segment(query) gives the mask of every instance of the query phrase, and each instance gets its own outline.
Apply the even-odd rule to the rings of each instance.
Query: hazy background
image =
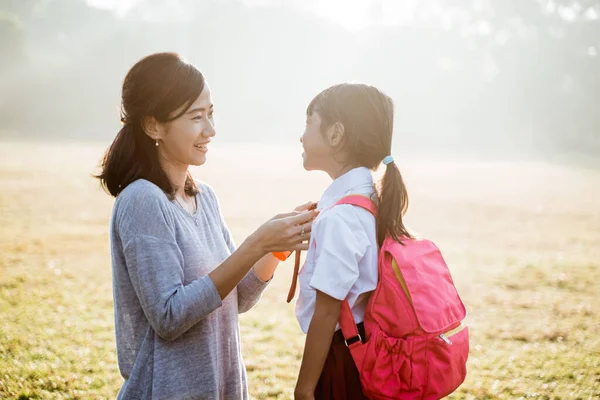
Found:
[[[262,0],[0,0],[0,329],[0,398],[23,400],[113,400],[123,382],[117,367],[108,229],[113,201],[89,175],[98,171],[98,160],[119,129],[120,86],[127,71],[139,58],[156,51],[179,51],[206,73],[216,104],[217,134],[205,164],[191,173],[215,187],[226,222],[238,244],[268,218],[309,200],[317,200],[330,182],[326,174],[306,173],[301,166],[299,137],[304,129],[305,107],[320,90],[344,80],[364,81],[378,86],[392,96],[396,104],[395,155],[410,193],[407,225],[440,246],[467,309],[471,348],[466,382],[449,398],[454,400],[537,399],[600,399],[600,5],[600,0],[392,0],[378,1],[324,0],[284,1]],[[292,399],[304,344],[291,304],[285,302],[293,267],[290,261],[282,264],[257,307],[240,317],[242,350],[248,372],[250,399]]]
[[[349,80],[374,84],[392,96],[396,104],[396,151],[408,154],[478,155],[483,157],[594,160],[600,152],[600,0],[267,0],[0,0],[0,138],[79,139],[108,142],[119,129],[118,108],[121,82],[128,69],[141,57],[155,51],[179,51],[203,71],[212,87],[217,109],[218,138],[219,142],[295,144],[303,129],[305,108],[314,95],[331,84]]]

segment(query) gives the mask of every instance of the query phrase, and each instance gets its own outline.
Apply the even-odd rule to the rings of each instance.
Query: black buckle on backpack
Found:
[[[362,339],[359,333],[358,335],[349,339],[345,340],[344,341],[346,346],[349,347],[350,345],[359,341],[362,342]]]

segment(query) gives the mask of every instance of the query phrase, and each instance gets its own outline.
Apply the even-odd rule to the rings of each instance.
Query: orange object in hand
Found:
[[[291,254],[291,252],[289,251],[286,251],[282,252],[274,252],[272,253],[275,257],[281,261],[286,261],[287,259]]]

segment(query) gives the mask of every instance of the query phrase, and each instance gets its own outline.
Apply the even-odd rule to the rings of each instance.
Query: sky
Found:
[[[240,0],[245,4],[252,7],[269,6],[288,7],[311,12],[320,17],[331,21],[349,30],[359,30],[374,25],[394,25],[411,22],[412,14],[418,0],[297,0]],[[111,9],[122,15],[127,13],[135,4],[143,2],[145,0],[87,0],[90,5],[100,8]]]
[[[497,6],[505,0],[172,0],[76,0],[112,11],[114,15],[80,7],[81,16],[64,14],[61,8],[41,7],[39,18],[28,21],[24,44],[12,46],[15,54],[0,75],[0,133],[43,135],[91,139],[112,136],[119,125],[120,88],[127,70],[141,57],[159,51],[175,51],[184,55],[208,77],[218,109],[219,138],[231,142],[296,143],[304,125],[306,106],[315,95],[332,84],[347,81],[364,82],[375,85],[390,95],[396,104],[395,125],[402,148],[436,152],[490,152],[514,154],[520,151],[540,154],[553,149],[600,149],[597,135],[600,118],[594,107],[598,90],[598,26],[580,21],[576,11],[561,8],[556,0],[534,0],[515,3],[516,20],[491,17],[483,20],[473,4],[489,3]],[[600,7],[586,10],[585,20],[597,19]],[[566,41],[557,41],[556,36],[566,31],[573,32]],[[537,1],[548,19],[537,19]],[[563,21],[573,22],[573,30],[555,18],[562,15]]]

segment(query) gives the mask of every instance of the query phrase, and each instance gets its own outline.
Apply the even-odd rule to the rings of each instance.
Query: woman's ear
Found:
[[[148,136],[153,140],[158,140],[162,138],[164,132],[163,125],[158,121],[157,121],[155,117],[144,117],[142,120],[142,127],[146,135]]]
[[[343,138],[345,133],[344,126],[341,122],[336,122],[329,128],[328,133],[328,137],[329,145],[332,147],[337,147],[341,142]]]

